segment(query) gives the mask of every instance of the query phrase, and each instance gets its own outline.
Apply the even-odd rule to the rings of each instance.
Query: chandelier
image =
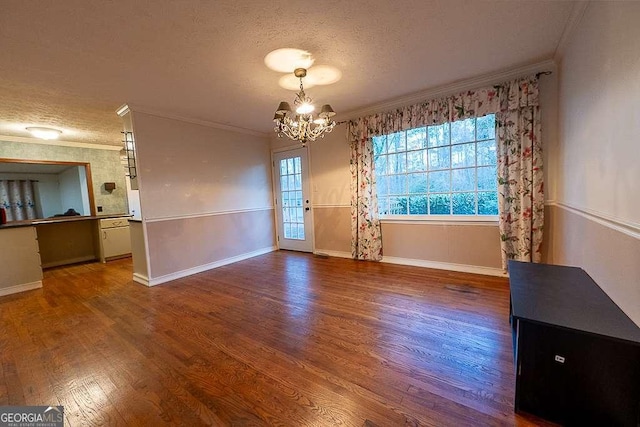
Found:
[[[300,79],[300,90],[294,99],[295,115],[288,102],[280,102],[273,119],[276,125],[274,129],[279,137],[286,136],[291,139],[301,142],[303,146],[309,141],[314,141],[318,138],[322,138],[327,133],[331,132],[336,124],[332,119],[336,114],[330,105],[326,104],[322,106],[317,119],[314,119],[312,114],[315,108],[312,104],[312,100],[305,93],[302,80],[307,74],[306,68],[295,68],[294,75]]]

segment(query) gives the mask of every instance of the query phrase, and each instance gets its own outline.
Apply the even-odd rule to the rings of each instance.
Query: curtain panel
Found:
[[[0,180],[0,206],[6,210],[7,221],[15,221],[31,219],[35,219],[36,215],[34,191],[33,181],[27,180]]]
[[[351,141],[351,158],[350,162],[351,180],[351,225],[352,237],[351,246],[352,258],[362,260],[380,261],[382,257],[382,242],[381,227],[379,219],[375,180],[373,169],[374,163],[370,140]]]
[[[375,174],[372,137],[378,136],[424,126],[441,124],[496,113],[498,156],[498,199],[500,210],[500,229],[503,265],[506,269],[507,259],[539,261],[542,236],[544,202],[542,176],[542,142],[540,136],[539,90],[537,76],[533,75],[503,83],[411,105],[388,112],[376,114],[349,121],[347,134],[351,145],[352,199],[352,255],[358,259],[382,259],[382,245],[375,187]],[[368,250],[360,257],[360,247],[371,247],[377,255],[372,257]]]

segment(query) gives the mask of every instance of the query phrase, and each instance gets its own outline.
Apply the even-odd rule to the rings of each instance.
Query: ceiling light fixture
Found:
[[[322,106],[317,119],[314,120],[312,113],[315,109],[310,98],[305,94],[303,86],[303,79],[307,74],[306,68],[296,68],[293,73],[300,81],[300,91],[295,95],[294,104],[296,108],[294,117],[290,104],[284,101],[280,102],[273,119],[276,124],[274,129],[279,137],[286,136],[291,139],[301,142],[303,146],[309,141],[314,141],[319,138],[332,131],[336,124],[332,119],[336,114],[330,105],[326,104]],[[293,118],[286,115],[291,114]]]
[[[26,130],[30,132],[33,136],[40,139],[47,140],[58,139],[58,138],[62,132],[56,129],[43,127],[27,127]]]

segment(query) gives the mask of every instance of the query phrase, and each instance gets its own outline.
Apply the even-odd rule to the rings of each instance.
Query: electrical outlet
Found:
[[[97,212],[103,212],[103,207],[101,206],[97,206]]]

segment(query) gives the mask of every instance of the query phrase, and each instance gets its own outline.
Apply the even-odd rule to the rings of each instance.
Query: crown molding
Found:
[[[462,80],[400,97],[395,98],[366,107],[346,112],[341,114],[337,117],[341,121],[345,121],[377,113],[389,111],[428,100],[446,96],[472,89],[477,89],[486,86],[510,80],[524,76],[540,72],[556,70],[556,63],[552,58],[544,61],[491,73],[468,79]]]
[[[572,37],[584,15],[589,3],[588,1],[579,1],[574,4],[570,15],[564,29],[553,56],[553,57],[557,64],[563,56],[566,46]]]
[[[260,137],[267,137],[271,134],[219,123],[205,120],[197,119],[178,115],[168,112],[149,108],[129,103],[127,103],[117,110],[118,115],[122,116],[129,112],[141,113],[158,117],[181,121],[212,128]]]
[[[120,145],[110,145],[94,143],[88,143],[59,140],[44,140],[35,138],[4,135],[0,134],[0,141],[24,143],[66,147],[81,148],[120,151],[123,147]]]

